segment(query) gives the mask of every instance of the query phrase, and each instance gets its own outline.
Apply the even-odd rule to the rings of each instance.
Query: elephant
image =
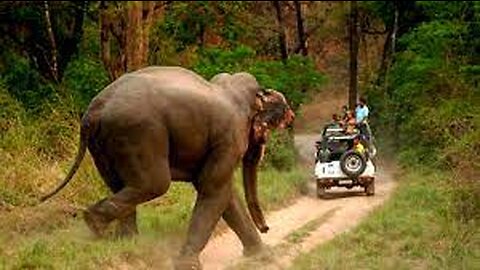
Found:
[[[265,233],[269,230],[257,197],[257,168],[263,156],[270,130],[290,128],[296,117],[283,94],[275,90],[262,88],[254,76],[246,72],[221,73],[208,80],[188,69],[177,66],[149,66],[123,75],[108,85],[94,97],[81,119],[79,149],[73,165],[62,183],[53,191],[40,199],[45,201],[61,190],[72,179],[88,149],[96,167],[112,194],[83,210],[83,219],[92,233],[101,238],[111,222],[117,220],[119,225],[117,233],[124,236],[131,236],[138,233],[136,215],[138,205],[154,199],[166,193],[172,181],[191,182],[197,195],[185,242],[175,260],[176,269],[201,269],[199,255],[206,245],[218,221],[221,217],[236,234],[242,243],[245,255],[254,254],[264,248],[259,232]],[[233,173],[241,162],[243,182],[250,219],[233,186]]]

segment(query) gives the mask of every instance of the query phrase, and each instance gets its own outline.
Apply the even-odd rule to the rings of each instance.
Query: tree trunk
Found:
[[[125,73],[140,69],[148,64],[149,40],[150,29],[154,21],[154,17],[158,17],[159,11],[159,6],[152,1],[132,1],[120,4],[122,5],[118,13],[115,9],[109,10],[105,1],[102,1],[100,10],[100,20],[101,30],[100,32],[102,60],[109,74],[111,80],[114,80]],[[114,41],[118,49],[112,51]],[[112,35],[115,39],[111,39]]]
[[[285,26],[283,18],[283,15],[280,1],[272,1],[273,4],[276,11],[277,22],[279,31],[279,43],[281,56],[281,60],[285,63],[287,61],[288,57],[287,46],[286,37]]]
[[[349,40],[350,62],[350,69],[349,67],[350,72],[349,97],[349,105],[350,109],[354,109],[356,104],[357,98],[357,84],[358,62],[357,64],[358,56],[358,31],[357,26],[358,14],[357,5],[356,1],[351,1],[351,8],[349,28]]]
[[[79,45],[81,42],[83,34],[83,23],[86,16],[88,1],[79,1],[76,7],[75,16],[73,24],[73,32],[69,36],[65,38],[64,45],[60,49],[60,55],[62,56],[58,61],[59,70],[58,71],[59,79],[63,78],[63,73],[73,56],[77,54],[79,49]]]
[[[391,52],[393,56],[395,53],[396,35],[398,31],[398,24],[399,14],[399,10],[397,6],[396,1],[394,4],[395,8],[394,17],[394,21],[393,32],[391,38],[391,43],[392,47]]]
[[[308,55],[308,51],[306,45],[306,36],[304,27],[303,22],[303,18],[302,14],[301,5],[299,1],[294,1],[295,8],[296,12],[297,26],[297,31],[299,43],[299,49],[304,57]]]
[[[125,11],[127,20],[126,33],[125,48],[126,60],[126,68],[125,72],[133,71],[141,67],[142,64],[141,61],[145,52],[143,45],[143,26],[142,9],[143,3],[140,1],[131,1],[127,3],[127,7]]]
[[[50,48],[51,50],[50,55],[51,59],[46,61],[49,65],[50,71],[50,73],[54,81],[58,83],[58,70],[57,53],[58,55],[56,43],[54,35],[50,18],[50,14],[48,1],[44,1],[44,8],[45,18],[48,36],[50,44]]]
[[[109,31],[111,22],[110,21],[106,4],[106,1],[100,1],[100,17],[99,15],[100,22],[100,39],[101,59],[103,63],[105,68],[109,74],[110,80],[114,81],[115,76],[111,67],[111,57],[110,42],[110,38]]]
[[[387,26],[387,34],[384,45],[383,50],[381,63],[376,84],[378,86],[382,85],[386,86],[387,82],[387,77],[388,69],[391,63],[391,59],[395,51],[396,36],[398,31],[399,10],[397,2],[394,2],[394,21],[393,25]]]
[[[391,38],[390,38],[392,34],[393,30],[393,28],[389,28],[388,30],[387,28],[387,33],[384,44],[383,48],[382,57],[379,70],[377,79],[376,84],[378,86],[382,85],[385,79],[386,71],[387,73],[388,59],[390,58]]]

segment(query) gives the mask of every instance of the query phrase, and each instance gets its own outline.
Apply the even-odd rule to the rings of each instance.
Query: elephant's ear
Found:
[[[272,89],[265,89],[267,90],[260,91],[258,95],[260,100],[262,104],[262,110],[258,114],[258,118],[263,119],[260,121],[268,123],[269,129],[284,128],[293,122],[295,115],[291,109],[285,97],[279,92]]]
[[[254,107],[254,110],[258,112],[260,112],[264,110],[264,103],[266,98],[263,92],[261,91],[257,92],[256,95]]]

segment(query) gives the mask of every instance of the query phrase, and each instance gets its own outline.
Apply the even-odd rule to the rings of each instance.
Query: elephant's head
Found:
[[[257,99],[256,103],[259,108],[257,114],[255,115],[252,128],[254,132],[254,139],[256,143],[265,143],[268,137],[269,132],[273,129],[277,129],[278,128],[283,129],[291,125],[295,119],[295,115],[282,93],[271,89],[262,90],[257,93]]]
[[[257,193],[257,167],[263,156],[270,131],[278,128],[282,129],[291,125],[294,121],[295,115],[284,96],[281,93],[274,90],[269,89],[267,90],[262,90],[257,93],[256,104],[258,110],[252,121],[249,138],[249,145],[246,153],[243,159],[243,176],[246,199],[249,211],[255,224],[259,230],[263,233],[267,232],[269,228],[266,224],[264,217],[259,204]]]
[[[286,99],[280,92],[270,89],[265,90],[261,88],[254,76],[245,72],[232,74],[224,73],[218,74],[211,79],[212,84],[220,86],[222,92],[226,94],[243,111],[248,111],[250,118],[248,130],[248,148],[243,158],[243,180],[247,204],[252,219],[259,230],[264,233],[269,229],[265,222],[264,217],[259,204],[257,193],[257,167],[263,156],[268,136],[271,130],[279,128],[285,128],[293,123],[295,116]]]

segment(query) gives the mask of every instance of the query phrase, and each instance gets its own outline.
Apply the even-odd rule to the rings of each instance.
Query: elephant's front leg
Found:
[[[236,192],[233,192],[231,199],[226,209],[223,214],[223,218],[240,239],[244,248],[244,255],[248,256],[250,255],[254,255],[261,251],[264,247],[259,234],[253,222],[247,215],[245,208],[241,205],[240,200]]]
[[[182,248],[180,255],[175,262],[175,269],[201,269],[199,258],[199,253],[203,250],[222,214],[225,210],[231,198],[232,188],[232,178],[236,159],[233,153],[225,152],[214,153],[208,160],[202,171],[198,181],[194,183],[197,193],[197,199],[194,207],[190,225],[188,231],[186,242]]]

